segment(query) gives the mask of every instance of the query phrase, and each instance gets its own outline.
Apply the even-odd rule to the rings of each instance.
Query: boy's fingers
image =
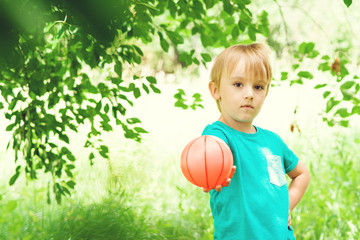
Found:
[[[233,166],[230,173],[228,178],[221,184],[222,186],[226,187],[230,185],[231,179],[233,176],[235,172],[236,168],[236,166]]]
[[[217,185],[215,188],[216,191],[219,192],[222,190],[222,186],[221,185]]]
[[[210,192],[211,189],[206,188],[202,188],[203,192],[207,193]]]
[[[230,185],[231,181],[231,179],[233,176],[235,172],[236,168],[236,166],[233,166],[230,173],[229,177],[220,185],[217,185],[215,188],[216,191],[219,192],[222,190],[222,187],[226,187]],[[203,192],[207,193],[210,192],[211,189],[203,188]]]
[[[233,176],[235,172],[236,168],[236,166],[233,166],[230,173],[229,178],[231,179]]]
[[[226,187],[230,185],[231,179],[232,178],[227,178],[226,181],[223,182],[222,186]]]

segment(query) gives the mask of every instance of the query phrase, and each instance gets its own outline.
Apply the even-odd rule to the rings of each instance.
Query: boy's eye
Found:
[[[243,84],[238,82],[233,84],[235,85],[233,86],[237,87],[241,87],[242,85]]]
[[[255,89],[258,90],[263,90],[265,88],[263,87],[264,86],[259,85],[255,86]]]

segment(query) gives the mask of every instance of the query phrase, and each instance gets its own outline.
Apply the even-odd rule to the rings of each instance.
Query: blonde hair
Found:
[[[234,45],[227,48],[222,52],[218,56],[215,61],[211,70],[210,81],[214,83],[217,88],[220,89],[220,82],[222,78],[230,78],[231,74],[242,58],[245,63],[245,71],[259,77],[263,78],[268,83],[267,92],[272,78],[272,72],[267,52],[268,52],[268,48],[264,45],[259,43],[254,43],[249,45]],[[221,113],[221,111],[218,99],[217,101],[217,105]]]

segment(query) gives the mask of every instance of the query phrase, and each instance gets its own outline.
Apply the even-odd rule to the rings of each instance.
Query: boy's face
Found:
[[[216,87],[214,83],[210,86],[210,90],[214,99],[219,101],[222,117],[229,124],[245,124],[251,125],[254,119],[260,111],[266,97],[268,90],[268,84],[266,80],[259,76],[255,76],[245,70],[245,65],[243,60],[240,60],[228,79],[223,77],[220,82],[220,87]]]

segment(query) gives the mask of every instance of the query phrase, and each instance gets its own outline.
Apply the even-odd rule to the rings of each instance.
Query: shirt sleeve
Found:
[[[215,136],[221,139],[228,145],[229,145],[229,141],[224,132],[219,129],[211,127],[212,126],[207,126],[202,133],[202,135],[208,135]]]
[[[286,174],[287,174],[293,170],[296,166],[298,163],[299,159],[293,151],[289,149],[287,145],[282,141],[283,147],[283,152],[284,166]]]

